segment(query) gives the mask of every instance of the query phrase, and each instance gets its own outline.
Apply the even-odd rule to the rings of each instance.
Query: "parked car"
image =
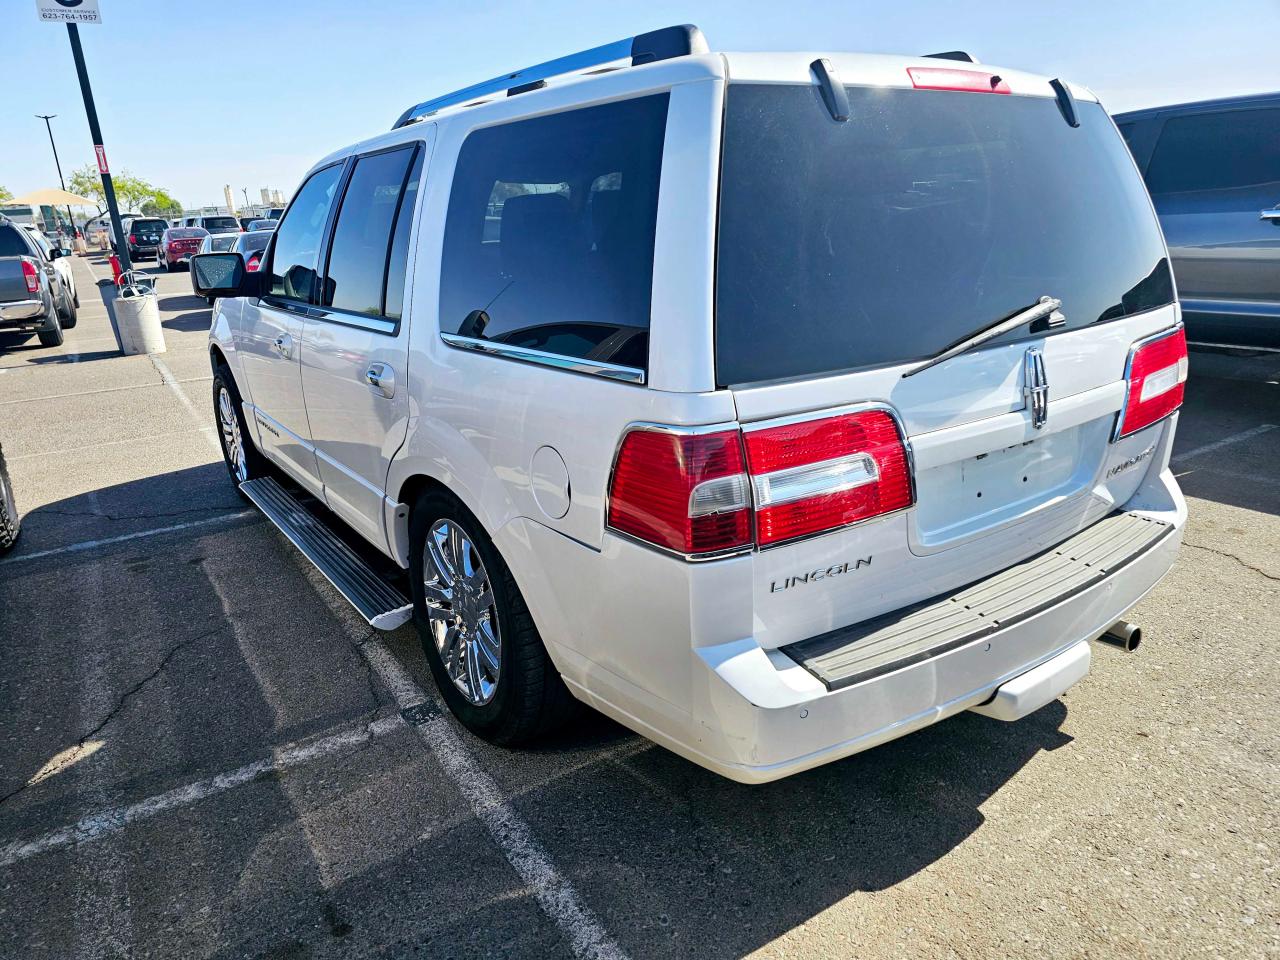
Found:
[[[14,547],[20,533],[20,517],[18,513],[2,444],[0,444],[0,554],[6,553]]]
[[[198,250],[203,239],[209,235],[208,231],[198,227],[171,227],[162,234],[158,264],[171,273],[177,265],[187,264]]]
[[[241,230],[247,231],[251,228],[251,224],[255,218],[251,217],[238,217],[237,220]]]
[[[260,219],[252,221],[247,229],[251,231],[274,230],[278,224],[278,220],[272,219]]]
[[[72,328],[77,324],[77,304],[74,294],[63,282],[55,262],[63,256],[61,250],[47,244],[39,245],[29,230],[0,216],[0,333],[18,332],[37,333],[40,343],[45,346],[60,346],[64,341],[64,330]]]
[[[1168,245],[1189,340],[1195,344],[1280,350],[1280,92],[1168,106],[1119,114],[1115,118],[1147,182]]]
[[[134,262],[155,258],[158,262],[161,238],[168,226],[164,219],[149,217],[138,217],[122,223],[126,235],[130,260]]]
[[[285,208],[281,207],[271,207],[266,214],[266,219],[278,220],[282,217]]]
[[[241,254],[245,262],[245,269],[250,272],[257,271],[260,266],[261,259],[271,238],[273,230],[269,229],[246,232],[239,236],[231,247],[231,251]]]
[[[414,619],[442,698],[465,726],[493,742],[520,743],[564,722],[576,697],[695,762],[739,781],[764,782],[855,753],[966,709],[1009,721],[1044,706],[1088,672],[1091,646],[1166,574],[1178,551],[1187,510],[1168,462],[1186,375],[1186,348],[1164,244],[1145,189],[1110,118],[1087,88],[1004,68],[936,59],[836,54],[710,54],[696,28],[667,28],[412,106],[390,131],[331,153],[307,174],[254,273],[236,252],[195,257],[196,290],[221,297],[210,330],[214,409],[229,475],[378,629]]]
[[[56,245],[52,242],[35,226],[23,225],[31,237],[41,249],[43,256],[52,262],[61,280],[64,287],[70,294],[73,308],[78,308],[80,304],[73,269],[66,249],[60,245]],[[54,254],[54,249],[58,250],[59,254]]]
[[[198,227],[214,234],[225,233],[236,233],[241,232],[241,225],[234,216],[195,216],[185,218],[184,225],[188,227]]]

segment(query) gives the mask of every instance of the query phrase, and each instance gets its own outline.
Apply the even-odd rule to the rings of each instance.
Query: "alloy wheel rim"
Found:
[[[482,705],[492,700],[496,692],[501,666],[500,631],[491,581],[480,555],[468,533],[452,519],[439,519],[432,524],[426,539],[423,568],[426,608],[430,630],[446,674],[460,694],[471,704]]]
[[[248,477],[238,419],[235,415],[234,408],[229,392],[225,387],[220,387],[218,399],[218,413],[224,448],[228,462],[237,481],[244,482]]]

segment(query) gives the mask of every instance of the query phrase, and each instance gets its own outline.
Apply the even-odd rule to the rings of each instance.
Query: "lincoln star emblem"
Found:
[[[1033,427],[1040,430],[1047,421],[1048,409],[1048,381],[1042,354],[1039,348],[1032,347],[1027,350],[1024,359],[1024,384],[1023,391],[1026,407],[1031,414]]]

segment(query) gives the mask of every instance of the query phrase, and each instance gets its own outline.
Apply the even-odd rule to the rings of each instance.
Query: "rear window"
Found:
[[[449,334],[637,369],[646,369],[656,214],[668,95],[659,94],[481,129],[470,134],[460,150],[445,228],[440,307],[441,331]]]
[[[193,239],[203,238],[209,232],[200,228],[171,228],[168,232],[168,237],[170,240]]]
[[[210,250],[213,252],[225,252],[230,250],[235,241],[235,237],[229,236],[214,236],[210,238]]]
[[[135,220],[130,225],[129,230],[134,233],[141,232],[153,233],[158,234],[164,231],[168,225],[165,221],[157,219]]]
[[[23,240],[17,228],[7,225],[0,225],[0,257],[21,256],[31,256],[32,252],[30,248]]]
[[[1168,304],[1174,294],[1161,236],[1140,178],[1120,137],[1099,104],[1078,102],[1079,128],[1067,126],[1054,99],[881,88],[847,87],[852,117],[845,124],[833,121],[814,86],[731,84],[727,95],[719,225],[716,327],[717,380],[726,385],[819,375],[925,359],[1047,296],[1061,299],[1069,330]],[[993,342],[1008,342],[1036,332],[1023,328]]]
[[[238,251],[250,252],[265,249],[272,234],[268,231],[257,231],[244,234],[235,241],[234,249]]]
[[[238,232],[240,228],[238,221],[231,217],[208,217],[203,220],[203,227],[210,232]]]

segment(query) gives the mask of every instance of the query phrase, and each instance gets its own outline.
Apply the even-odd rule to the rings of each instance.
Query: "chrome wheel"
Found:
[[[218,415],[224,449],[230,468],[237,482],[245,482],[248,478],[248,470],[238,418],[235,413],[234,404],[226,386],[221,386],[218,395]]]
[[[426,610],[431,634],[447,675],[459,692],[473,705],[487,704],[496,693],[501,657],[500,634],[492,585],[480,555],[468,534],[452,519],[439,519],[433,523],[427,535],[423,560],[423,574]]]

